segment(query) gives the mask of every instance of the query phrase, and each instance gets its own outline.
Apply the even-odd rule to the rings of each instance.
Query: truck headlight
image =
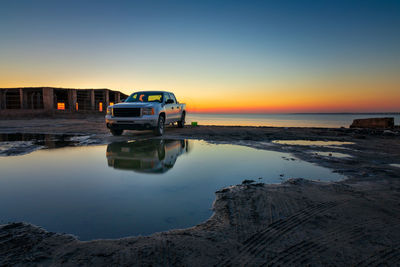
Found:
[[[113,115],[113,108],[112,107],[108,107],[107,110],[107,115]]]
[[[142,111],[142,115],[154,115],[154,108],[143,108]]]

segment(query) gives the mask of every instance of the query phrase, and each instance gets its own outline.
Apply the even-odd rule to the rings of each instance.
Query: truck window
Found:
[[[158,102],[162,103],[163,99],[163,95],[161,93],[145,92],[138,92],[140,93],[135,93],[129,96],[125,101],[126,102]]]
[[[178,103],[178,101],[176,99],[174,94],[172,93],[170,93],[171,98],[174,100],[174,103]]]
[[[171,99],[174,101],[173,104],[177,103],[176,102],[174,98],[173,99],[172,94],[168,93],[166,94],[170,97],[168,98]]]
[[[165,102],[167,102],[167,100],[171,99],[173,98],[171,98],[169,93],[165,93]]]
[[[153,101],[161,102],[162,96],[161,94],[156,94],[158,95],[149,95],[148,98],[148,102],[155,102]]]

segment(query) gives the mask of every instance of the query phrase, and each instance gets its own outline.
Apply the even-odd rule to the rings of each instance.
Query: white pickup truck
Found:
[[[183,128],[185,123],[186,109],[186,104],[180,104],[176,99],[174,94],[170,92],[160,91],[140,91],[132,94],[123,102],[108,107],[106,117],[106,125],[114,136],[117,136],[122,134],[124,130],[144,130],[153,129],[156,135],[161,136],[164,132],[164,128],[166,124],[172,124],[177,122],[179,128]]]

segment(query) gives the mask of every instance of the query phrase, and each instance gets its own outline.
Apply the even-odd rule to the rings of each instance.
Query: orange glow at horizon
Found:
[[[187,104],[187,111],[195,113],[266,113],[327,112],[400,112],[400,79],[395,77],[374,77],[370,76],[363,79],[347,79],[338,77],[337,80],[317,78],[313,80],[294,82],[263,82],[244,84],[229,82],[213,83],[209,81],[198,84],[190,81],[174,79],[168,81],[152,82],[146,79],[137,81],[138,86],[133,86],[129,84],[137,84],[129,80],[124,80],[123,83],[115,84],[115,80],[98,78],[94,83],[87,80],[77,80],[73,82],[69,79],[62,82],[50,82],[44,85],[51,87],[78,88],[107,88],[120,91],[128,95],[138,90],[164,90],[174,92],[179,102]],[[21,82],[0,80],[0,87],[38,87],[43,86],[44,82]]]
[[[279,90],[244,90],[243,93],[232,93],[229,98],[224,94],[213,95],[213,97],[209,98],[202,96],[188,98],[185,102],[189,104],[187,108],[190,112],[199,113],[263,113],[308,112],[327,112],[400,112],[400,89],[395,85],[385,85],[384,93],[374,87],[360,86],[354,86],[350,89],[342,90],[337,90],[333,86],[324,90],[319,90],[318,87],[305,89]]]
[[[391,99],[377,96],[365,97],[366,96],[352,97],[349,99],[337,97],[327,98],[316,98],[306,97],[294,96],[291,98],[277,97],[273,99],[266,98],[250,99],[243,99],[243,103],[234,103],[234,101],[224,101],[222,97],[219,102],[218,100],[209,102],[205,101],[186,101],[188,111],[198,113],[274,113],[297,112],[356,112],[399,112],[400,110],[399,102],[400,96],[395,96]]]

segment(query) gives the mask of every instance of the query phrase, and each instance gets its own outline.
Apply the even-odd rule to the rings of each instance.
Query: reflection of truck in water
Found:
[[[108,162],[108,166],[118,169],[132,170],[137,172],[150,173],[164,173],[173,167],[178,157],[189,150],[188,140],[167,140],[158,139],[154,140],[145,140],[121,142],[115,142],[108,145],[106,155]]]

